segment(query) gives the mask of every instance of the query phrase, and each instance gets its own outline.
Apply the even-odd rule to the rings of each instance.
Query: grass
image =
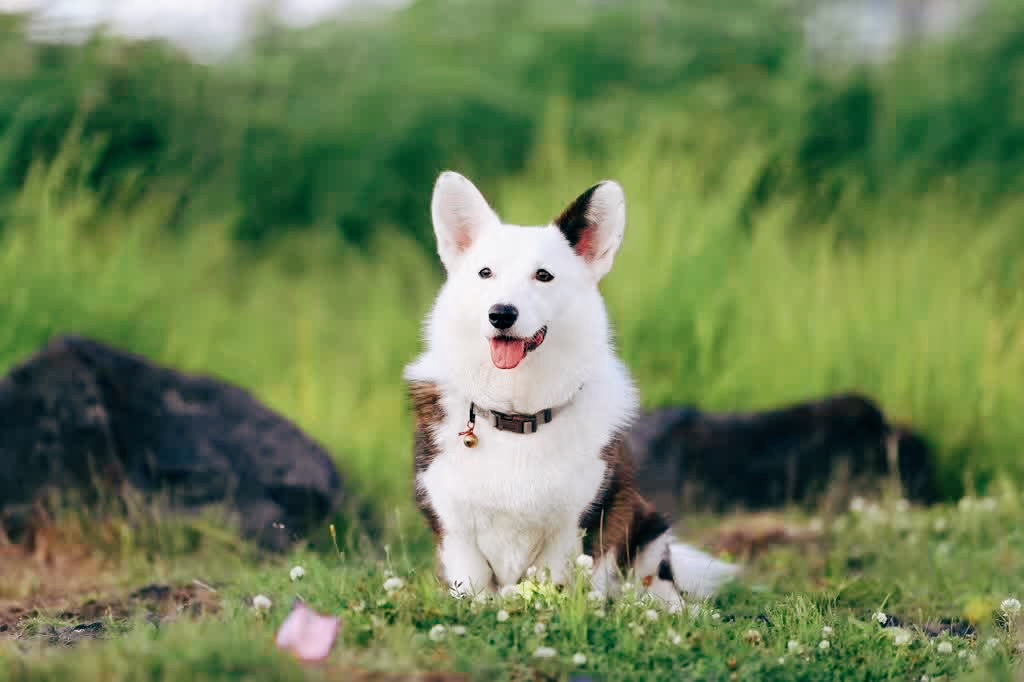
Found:
[[[615,176],[627,187],[630,225],[619,263],[604,285],[622,353],[635,373],[647,406],[690,401],[714,410],[761,407],[837,390],[858,389],[878,398],[887,411],[923,430],[937,445],[936,461],[947,500],[977,491],[998,496],[994,509],[871,512],[825,520],[826,536],[810,549],[783,547],[756,557],[745,580],[694,616],[646,620],[645,607],[627,603],[597,615],[583,588],[539,605],[511,602],[507,623],[496,622],[497,607],[450,602],[432,579],[429,538],[410,505],[410,421],[399,374],[419,349],[418,326],[441,280],[436,260],[404,232],[381,226],[363,251],[344,247],[326,230],[285,237],[264,253],[241,249],[232,241],[230,217],[197,222],[182,236],[169,229],[176,201],[156,194],[129,208],[99,198],[82,179],[90,152],[71,137],[53,163],[35,165],[9,211],[0,243],[0,367],[9,368],[57,332],[86,333],[183,369],[210,372],[243,385],[329,446],[354,493],[372,500],[386,523],[375,543],[343,543],[344,557],[312,549],[327,543],[326,527],[287,560],[259,558],[213,526],[190,529],[187,537],[127,523],[108,537],[102,590],[126,590],[144,581],[202,580],[218,586],[221,613],[158,627],[140,620],[117,621],[118,636],[74,652],[0,648],[0,674],[10,679],[262,679],[351,678],[352,670],[462,670],[484,679],[566,678],[575,652],[587,655],[586,669],[612,679],[918,679],[923,675],[995,680],[1012,675],[1018,633],[1001,630],[993,615],[1002,599],[1021,592],[1023,514],[1016,491],[1024,478],[1020,455],[1024,342],[1019,198],[981,205],[956,184],[897,199],[847,195],[843,218],[802,231],[800,208],[780,200],[752,213],[746,201],[770,148],[734,141],[729,127],[679,118],[618,139],[615,157],[597,161],[572,153],[550,131],[524,173],[505,178],[491,195],[509,221],[542,223],[598,177]],[[273,649],[270,638],[296,596],[345,618],[343,641],[325,669],[306,672]],[[902,648],[870,616],[879,608],[917,625],[966,616],[979,623],[978,643],[996,636],[996,648],[956,639],[950,656],[919,636]],[[468,634],[434,642],[426,634],[436,624],[465,626]],[[384,569],[400,574],[408,586],[392,596],[383,593]],[[270,595],[275,607],[261,615],[248,606],[255,593]],[[23,600],[55,586],[29,583],[13,597]],[[291,584],[287,569],[298,562],[307,570],[304,582]],[[818,649],[824,625],[834,628],[829,650]],[[538,646],[555,648],[555,659],[532,658]],[[790,638],[807,648],[801,655],[787,651]],[[762,642],[753,646],[746,634],[756,627]],[[548,627],[543,637],[533,632],[538,619]],[[74,525],[89,539],[101,531]]]
[[[1000,602],[1019,593],[1024,566],[1019,547],[1024,540],[1024,511],[1015,490],[1000,496],[926,510],[874,504],[827,519],[792,516],[785,521],[794,530],[810,531],[809,545],[770,548],[748,563],[747,576],[711,602],[690,604],[682,614],[655,613],[633,598],[606,606],[590,600],[584,579],[562,594],[530,582],[518,594],[484,604],[448,599],[430,574],[429,563],[399,544],[378,559],[298,550],[287,558],[257,563],[203,550],[188,557],[161,557],[148,565],[126,556],[118,568],[138,575],[144,565],[153,579],[187,582],[196,577],[217,587],[222,611],[199,619],[183,618],[159,626],[140,620],[100,619],[113,632],[109,641],[83,643],[72,653],[27,643],[28,653],[19,653],[12,642],[0,642],[0,675],[9,680],[78,679],[114,680],[231,679],[355,679],[355,671],[403,673],[440,670],[496,680],[563,679],[583,673],[610,680],[685,679],[939,679],[1014,680],[1016,647],[1024,617],[1007,619]],[[304,668],[272,646],[272,637],[296,598],[343,618],[343,631],[333,655],[325,664]],[[926,634],[945,618],[977,628],[971,637]],[[45,612],[26,625],[28,634],[60,620]],[[882,627],[875,618],[878,611],[900,620],[901,627]],[[264,612],[251,605],[257,593],[270,597],[272,607]],[[391,575],[403,579],[402,588],[388,592],[383,584]],[[290,566],[303,565],[306,577],[291,581]],[[541,646],[555,650],[552,658],[537,658]],[[444,626],[443,638],[429,635],[437,625]],[[572,662],[576,652],[587,657],[583,665]],[[905,644],[895,642],[899,633],[910,636]]]

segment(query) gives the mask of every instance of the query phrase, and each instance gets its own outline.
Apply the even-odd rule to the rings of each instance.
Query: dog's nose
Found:
[[[516,322],[518,315],[518,311],[516,307],[508,304],[496,304],[490,308],[488,317],[492,326],[500,330],[505,330],[510,328]]]

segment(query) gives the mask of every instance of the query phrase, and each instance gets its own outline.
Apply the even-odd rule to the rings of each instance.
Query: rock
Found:
[[[212,378],[183,373],[155,365],[146,359],[85,338],[62,335],[0,380],[0,530],[15,536],[26,529],[38,504],[52,493],[76,492],[84,504],[125,486],[148,495],[164,492],[175,509],[197,510],[214,504],[236,510],[243,535],[278,549],[338,508],[343,482],[326,451],[285,418],[261,404],[245,390]]]
[[[889,475],[889,445],[897,456],[899,475],[909,500],[932,503],[936,498],[927,442],[904,426],[890,426],[881,410],[870,399],[854,394],[843,394],[766,411],[739,413],[706,413],[692,407],[662,409],[641,415],[628,436],[642,493],[660,509],[673,514],[684,506],[717,509],[763,509],[793,503],[820,501],[836,478],[876,480]]]

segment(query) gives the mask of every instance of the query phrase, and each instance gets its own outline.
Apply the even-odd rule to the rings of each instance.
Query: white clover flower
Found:
[[[645,618],[649,621],[654,622],[659,619],[659,614],[656,610],[652,609],[647,609],[644,614]]]
[[[383,588],[386,592],[391,593],[402,589],[405,584],[401,578],[392,576],[386,579],[383,584]]]
[[[795,653],[800,653],[803,647],[800,642],[794,639],[788,640],[787,647],[788,651]]]
[[[258,594],[252,598],[252,607],[258,610],[266,610],[272,607],[272,601],[266,596],[262,594]]]
[[[502,609],[497,612],[496,618],[499,623],[505,622],[509,620],[509,614],[506,610]]]
[[[577,652],[573,655],[572,660],[573,664],[578,667],[586,665],[587,661],[587,657],[582,653]]]
[[[365,601],[361,600],[360,601],[353,603],[350,607],[352,611],[356,613],[360,613],[364,611],[366,607]]]
[[[581,554],[576,558],[575,562],[578,567],[588,570],[592,569],[594,564],[593,557],[589,555],[585,554]]]
[[[431,629],[429,633],[429,638],[433,641],[438,642],[444,640],[447,632],[447,628],[441,624],[435,624]]]
[[[517,585],[505,585],[500,589],[499,593],[500,597],[507,599],[515,597],[519,594]]]
[[[908,500],[901,498],[895,502],[895,510],[900,513],[904,513],[908,511],[910,507]]]
[[[535,650],[533,654],[535,658],[553,658],[557,656],[557,652],[554,648],[548,647],[540,647]]]
[[[634,623],[629,626],[634,635],[641,637],[647,633],[644,627],[635,623]]]
[[[714,621],[719,621],[721,617],[721,615],[718,611],[714,611],[711,615],[711,619]]]
[[[833,635],[834,631],[831,626],[825,625],[822,629],[822,637],[827,638]]]
[[[881,611],[878,611],[873,614],[873,619],[877,621],[879,624],[884,625],[888,622],[888,615]]]
[[[947,522],[945,518],[939,517],[933,523],[933,530],[938,533],[945,531],[947,527]]]
[[[779,665],[785,665],[786,661],[785,657],[779,657],[777,661]]]
[[[746,642],[753,645],[757,645],[762,642],[762,638],[761,634],[758,630],[754,629],[750,629],[744,634],[744,638]]]
[[[857,513],[863,512],[867,506],[866,500],[863,497],[857,496],[852,498],[850,502],[850,511]]]
[[[966,649],[962,649],[957,653],[958,658],[964,659],[968,657],[968,652]]]
[[[674,630],[670,629],[666,633],[670,642],[674,645],[680,645],[683,640],[681,636]]]
[[[600,602],[605,600],[605,595],[599,591],[593,590],[588,593],[588,599],[591,601],[596,601]]]
[[[1020,612],[1022,607],[1021,602],[1016,598],[1012,597],[1002,600],[1000,607],[1002,612],[1009,617],[1014,617]]]
[[[998,501],[993,497],[985,497],[979,501],[978,506],[982,511],[991,512],[996,510],[998,506]]]
[[[984,645],[986,649],[994,649],[1000,646],[1000,640],[995,637],[991,637],[985,641],[985,645]]]
[[[289,574],[290,578],[293,582],[299,580],[305,576],[305,571],[303,567],[297,565],[291,569]]]
[[[538,635],[544,635],[547,629],[546,626],[543,622],[537,622],[534,627],[534,632]]]
[[[951,654],[953,651],[953,646],[951,642],[947,641],[941,641],[936,647],[937,652],[941,654]]]
[[[453,635],[460,636],[465,636],[467,632],[467,628],[462,625],[454,625],[450,627],[450,631]]]
[[[530,565],[526,570],[526,577],[529,579],[534,579],[537,575],[538,570],[536,566]]]
[[[823,639],[819,642],[818,647],[819,649],[824,651],[829,649],[831,645],[829,639]]]
[[[894,644],[897,646],[905,646],[911,642],[912,637],[911,633],[903,629],[896,629],[893,634],[894,640]]]
[[[975,507],[975,501],[973,497],[969,496],[964,496],[958,503],[958,507],[960,511],[967,512],[972,511]]]

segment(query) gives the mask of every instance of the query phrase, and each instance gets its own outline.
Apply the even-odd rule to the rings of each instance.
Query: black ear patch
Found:
[[[588,240],[585,238],[588,228],[593,227],[593,223],[586,217],[594,193],[600,187],[599,183],[586,190],[578,197],[555,219],[554,223],[561,231],[577,253],[581,253],[581,243],[585,245]]]

